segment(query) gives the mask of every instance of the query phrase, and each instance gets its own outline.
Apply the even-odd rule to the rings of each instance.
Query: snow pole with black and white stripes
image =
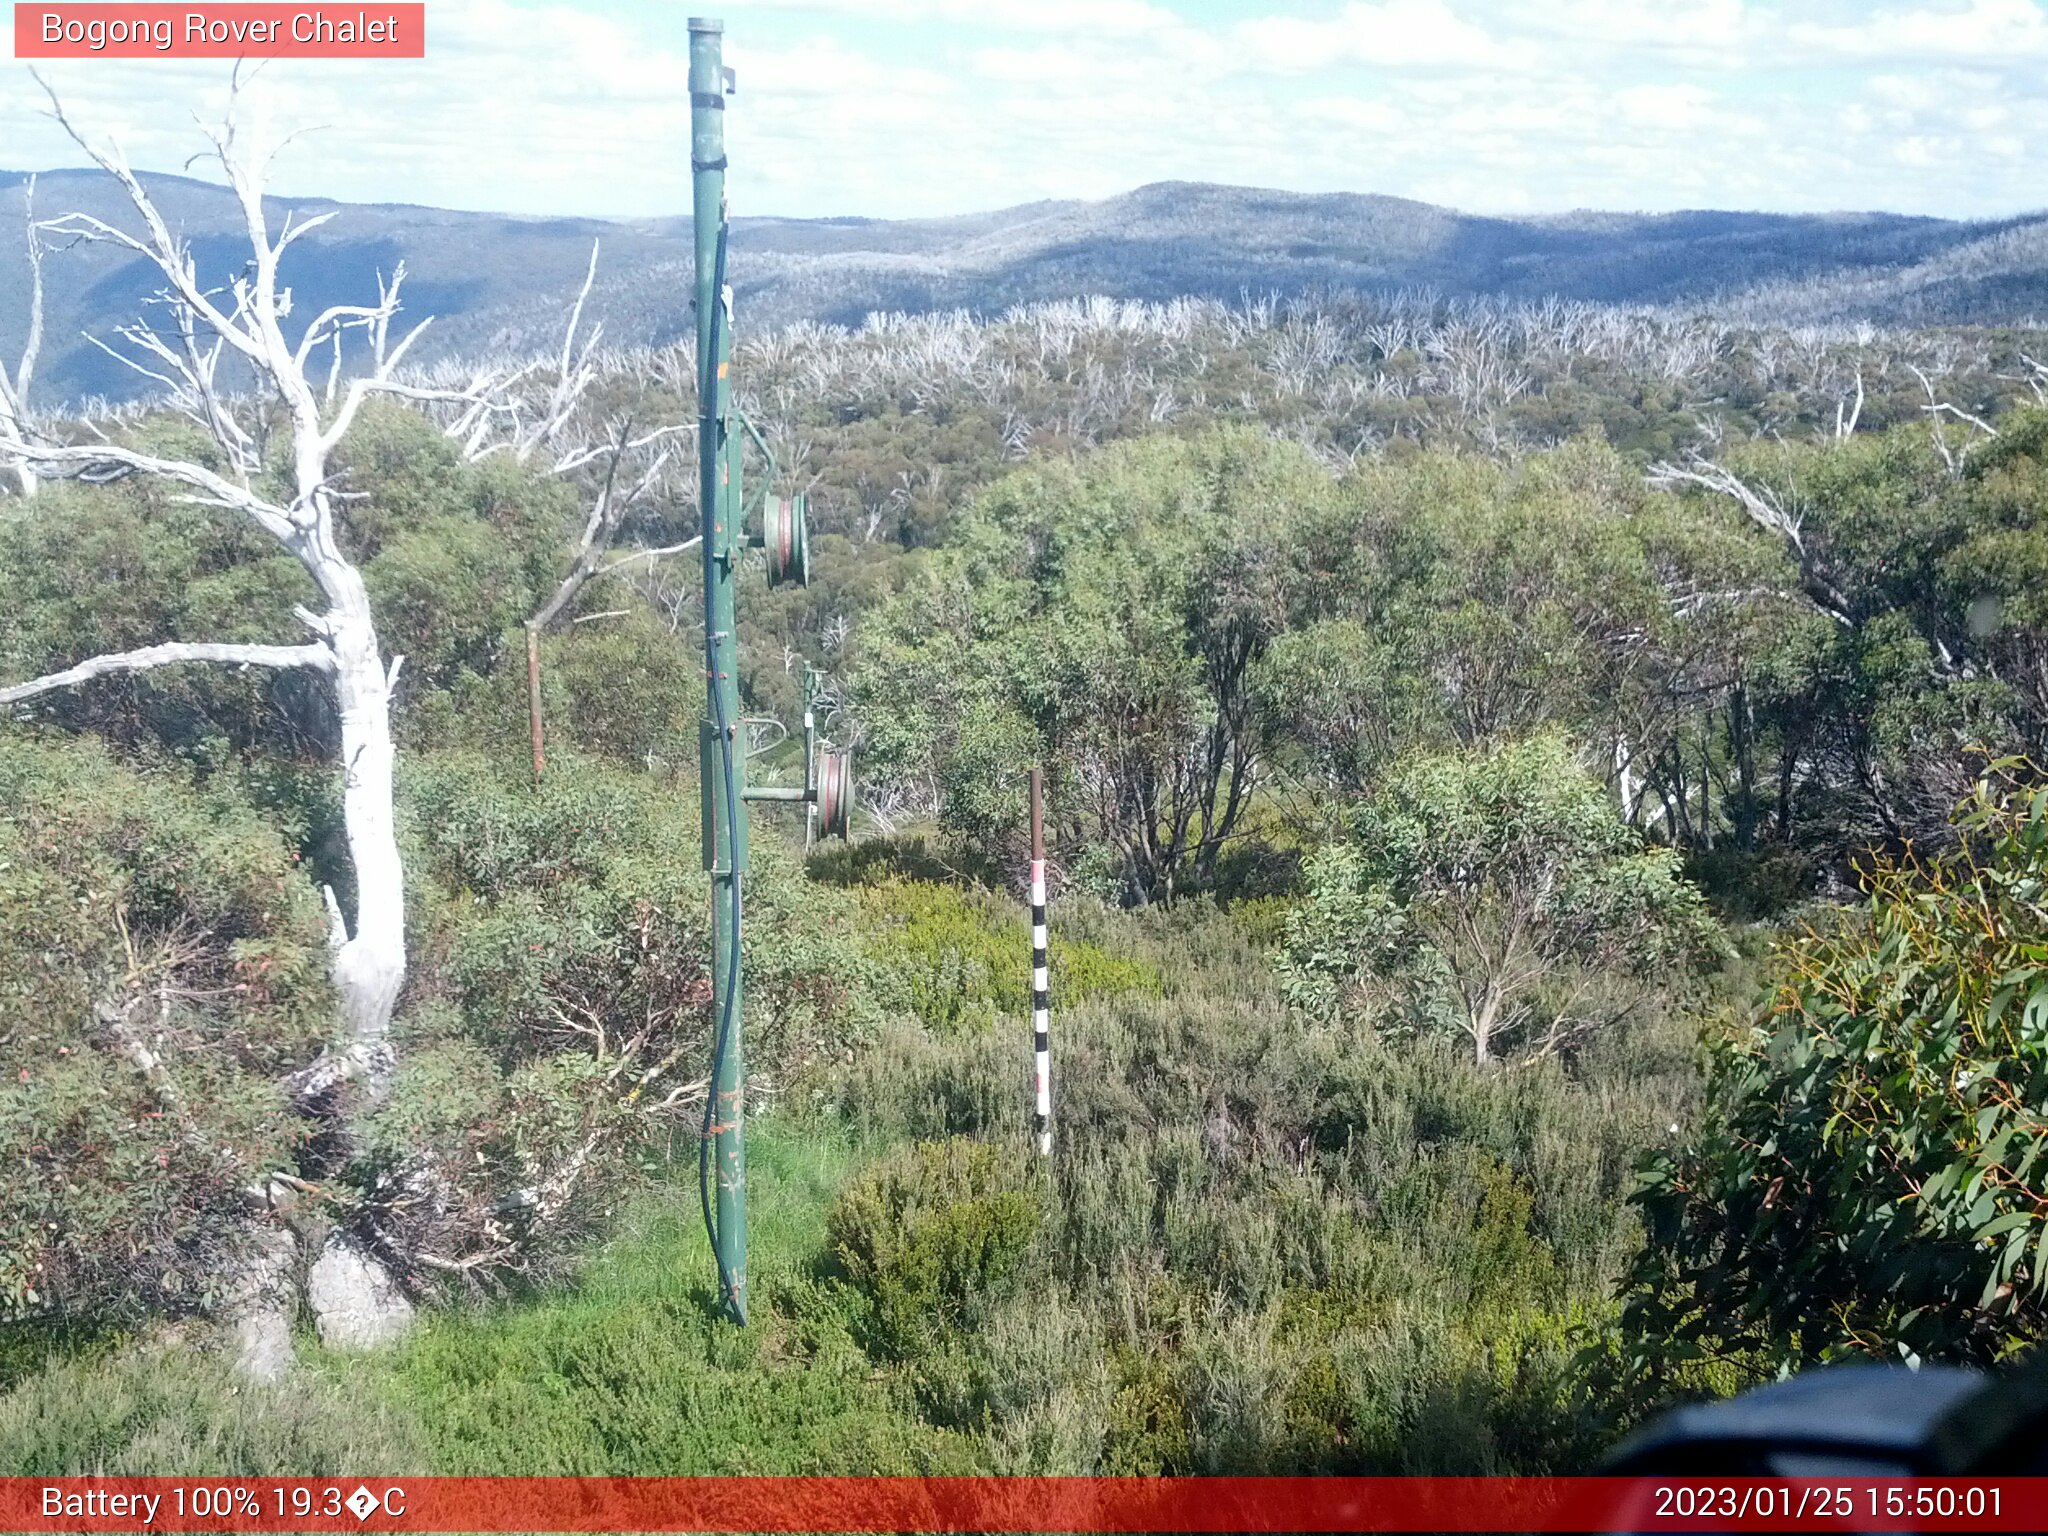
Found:
[[[1034,1126],[1038,1136],[1040,1155],[1049,1155],[1052,1141],[1050,1118],[1049,977],[1046,871],[1044,850],[1042,770],[1033,767],[1030,774],[1030,809],[1031,851],[1029,880],[1032,935],[1032,1014],[1035,1073]]]

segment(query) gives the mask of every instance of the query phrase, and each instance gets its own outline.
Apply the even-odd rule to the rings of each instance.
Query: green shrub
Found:
[[[834,1205],[827,1222],[827,1237],[838,1272],[865,1296],[871,1308],[864,1331],[872,1348],[897,1359],[927,1350],[951,1331],[979,1319],[1017,1275],[1042,1219],[1042,1193],[1016,1148],[957,1140],[916,1145],[887,1158],[852,1182]]]
[[[958,888],[928,881],[891,880],[862,890],[860,900],[876,927],[874,951],[902,980],[915,1013],[931,1028],[944,1034],[989,1026],[998,1013],[1023,1014],[1031,1008],[1031,948],[1029,923],[1022,907],[985,892],[971,895]],[[1097,944],[1065,937],[1056,921],[1050,925],[1048,957],[1053,1007],[1067,1009],[1094,997],[1138,993],[1157,995],[1163,985],[1156,969],[1144,962],[1115,954]]]
[[[1632,1362],[1652,1390],[1679,1372],[1719,1363],[1744,1378],[1842,1356],[1993,1362],[2048,1334],[2048,1128],[2038,1109],[2048,1080],[2048,794],[2031,775],[1998,773],[1981,781],[1956,815],[1957,845],[1928,860],[1879,861],[1865,873],[1870,902],[1860,917],[1811,931],[1780,949],[1777,979],[1754,1020],[1709,1042],[1707,1106],[1689,1140],[1646,1161],[1640,1198],[1652,1239],[1634,1269],[1625,1322]]]
[[[224,779],[199,789],[180,771],[123,768],[96,744],[50,740],[0,731],[0,1163],[0,1315],[92,1324],[201,1309],[231,1268],[246,1216],[244,1190],[273,1169],[294,1170],[302,1131],[276,1079],[315,1057],[332,1025],[320,902],[289,849]]]
[[[317,593],[301,566],[245,520],[182,502],[171,488],[139,479],[104,489],[54,484],[27,501],[10,499],[0,528],[0,681],[30,678],[94,655],[157,644],[169,639],[281,643],[306,638],[292,605],[317,603]],[[45,695],[19,708],[31,717],[197,758],[212,744],[230,743],[245,750],[263,742],[296,753],[327,719],[322,682],[305,671],[188,666],[111,676]]]
[[[143,1343],[59,1362],[25,1379],[0,1399],[0,1464],[10,1475],[43,1477],[101,1475],[242,1477],[404,1475],[432,1470],[421,1422],[402,1408],[380,1401],[361,1389],[303,1374],[285,1386],[254,1386],[233,1376],[227,1359],[201,1352],[189,1337],[173,1334]]]
[[[443,1257],[493,1231],[511,1269],[542,1270],[602,1222],[654,1149],[692,1140],[699,1101],[688,1086],[709,1071],[709,890],[701,862],[698,797],[598,758],[560,754],[539,787],[520,768],[468,753],[413,754],[401,767],[401,829],[411,886],[414,963],[397,1026],[402,1047],[392,1091],[366,1129],[364,1178],[389,1184],[402,1167],[432,1167],[441,1199],[395,1205],[390,1217],[410,1244]],[[880,1018],[877,996],[842,900],[803,884],[787,854],[760,838],[746,886],[747,1024],[751,1078],[772,1090],[841,1058]],[[574,1197],[537,1212],[527,1192],[576,1167]]]
[[[1110,1354],[1113,1389],[1103,1430],[1101,1474],[1109,1476],[1155,1476],[1184,1474],[1192,1468],[1192,1428],[1183,1385],[1178,1376],[1179,1363],[1172,1354],[1142,1341],[1118,1345]]]
[[[1546,736],[1477,750],[1415,756],[1390,773],[1379,791],[1355,810],[1351,838],[1325,847],[1308,863],[1309,894],[1289,920],[1287,947],[1279,959],[1283,988],[1296,1005],[1325,1018],[1342,1009],[1362,1013],[1388,1038],[1465,1035],[1482,1064],[1510,1050],[1541,1055],[1568,1048],[1644,1013],[1698,962],[1725,953],[1725,943],[1673,852],[1651,847],[1616,815],[1601,784],[1579,767],[1563,738]]]
[[[643,1190],[573,1281],[506,1305],[443,1309],[409,1342],[381,1358],[320,1359],[321,1370],[347,1370],[425,1426],[437,1472],[460,1475],[929,1475],[982,1471],[973,1442],[919,1420],[909,1387],[878,1372],[846,1333],[857,1295],[818,1279],[826,1209],[858,1158],[848,1141],[828,1131],[798,1133],[775,1116],[749,1128],[749,1327],[736,1329],[716,1310],[712,1263],[699,1215],[694,1173]]]
[[[972,878],[972,871],[949,862],[956,850],[942,850],[922,834],[866,837],[850,842],[827,841],[814,848],[806,865],[813,879],[837,886],[879,886],[894,881],[942,883]]]
[[[1243,929],[1249,942],[1262,949],[1275,949],[1285,940],[1288,922],[1299,902],[1299,898],[1292,896],[1268,895],[1248,898],[1232,903],[1228,909]]]

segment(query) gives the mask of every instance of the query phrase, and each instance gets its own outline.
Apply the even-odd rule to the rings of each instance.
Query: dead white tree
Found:
[[[1837,398],[1834,437],[1835,441],[1846,441],[1854,435],[1865,403],[1865,388],[1863,370],[1860,364],[1856,371],[1854,383],[1854,398],[1852,406],[1846,394]]]
[[[544,397],[534,400],[530,419],[519,420],[528,413],[516,407],[512,433],[505,444],[522,463],[530,459],[537,450],[552,445],[575,416],[586,392],[599,375],[596,350],[603,334],[602,323],[595,325],[579,349],[578,340],[584,310],[595,283],[601,243],[594,239],[584,281],[570,310],[553,380]],[[576,466],[567,461],[580,450],[574,449],[554,466],[559,474]]]
[[[233,115],[209,137],[243,213],[253,259],[225,290],[205,286],[187,244],[172,232],[117,146],[100,146],[76,130],[52,92],[53,113],[75,142],[122,186],[143,226],[139,236],[85,213],[52,220],[49,231],[119,246],[147,259],[163,276],[170,334],[130,325],[122,334],[146,351],[149,367],[207,426],[226,459],[225,472],[104,442],[69,446],[40,444],[17,432],[7,439],[8,453],[50,472],[101,482],[141,473],[183,486],[190,501],[239,513],[299,560],[324,601],[324,611],[299,610],[314,640],[300,645],[241,646],[171,643],[105,656],[0,690],[0,703],[13,704],[94,676],[196,661],[308,669],[332,680],[340,721],[347,839],[357,887],[355,924],[346,929],[331,891],[335,978],[349,1026],[349,1048],[326,1077],[361,1074],[378,1087],[389,1072],[388,1025],[405,970],[402,872],[393,828],[390,696],[402,658],[383,658],[361,572],[340,545],[330,462],[365,401],[374,394],[417,394],[392,375],[426,322],[389,347],[382,343],[398,307],[402,274],[395,274],[374,306],[332,306],[314,318],[294,344],[284,333],[289,298],[278,289],[279,260],[290,245],[333,216],[328,213],[294,223],[289,215],[273,238],[263,206],[259,163],[236,146]],[[237,409],[217,371],[226,348],[286,410],[291,438],[289,500],[259,490],[256,434],[245,417],[265,409],[261,399]],[[315,351],[341,327],[366,327],[373,340],[372,369],[349,383],[328,418],[305,371]]]
[[[1997,430],[1980,417],[1964,410],[1939,396],[1933,379],[1917,365],[1907,364],[1908,368],[1920,382],[1929,403],[1921,408],[1930,418],[1933,443],[1952,477],[1961,473],[1963,461],[1976,444],[1998,436]],[[1951,446],[1945,424],[1946,417],[1952,417],[1968,425],[1982,436],[1973,435],[1959,449]]]
[[[2027,370],[2024,375],[2000,375],[1999,377],[2010,382],[2020,382],[2027,385],[2035,405],[2048,405],[2048,366],[2025,352],[2019,354],[2020,360]]]
[[[12,378],[0,368],[0,441],[29,438],[34,432],[29,412],[28,397],[41,344],[44,318],[43,256],[45,247],[34,215],[35,177],[29,177],[24,187],[24,207],[29,294],[28,326],[23,351]],[[8,455],[8,462],[23,495],[34,495],[40,481],[33,461],[24,456]]]
[[[342,1043],[298,1074],[292,1086],[308,1101],[350,1083],[370,1103],[383,1094],[393,1069],[390,1022],[406,973],[404,880],[394,823],[391,700],[403,657],[384,657],[361,570],[346,552],[336,522],[339,494],[331,462],[366,400],[377,394],[446,401],[450,394],[400,381],[395,372],[426,322],[387,345],[404,274],[383,283],[376,304],[331,306],[314,317],[294,341],[285,331],[291,294],[279,284],[279,261],[291,245],[334,215],[284,221],[274,236],[262,201],[267,155],[236,140],[237,72],[223,124],[206,135],[241,210],[252,257],[223,288],[208,285],[187,242],[175,234],[116,144],[99,145],[80,132],[41,77],[57,123],[124,191],[141,227],[137,233],[84,213],[70,213],[43,226],[51,234],[117,246],[149,262],[163,278],[160,327],[125,327],[131,362],[167,386],[173,400],[206,426],[223,459],[219,469],[103,441],[56,445],[25,431],[17,414],[0,419],[0,455],[40,473],[100,483],[141,474],[184,488],[184,500],[243,517],[299,561],[319,594],[321,609],[299,608],[309,642],[267,645],[171,642],[89,659],[0,690],[0,706],[11,706],[95,677],[195,663],[299,669],[316,674],[331,688],[338,713],[345,835],[356,887],[352,926],[328,888],[332,975],[345,1025]],[[259,1238],[265,1257],[245,1284],[244,1365],[268,1373],[278,1369],[280,1275],[291,1267],[289,1234],[270,1221]],[[309,379],[309,363],[343,331],[359,331],[369,339],[369,368],[338,391],[327,410]],[[264,422],[280,412],[290,438],[284,495],[271,490],[262,478]],[[232,396],[221,369],[229,358],[257,393]]]
[[[1767,484],[1746,480],[1717,461],[1694,450],[1683,465],[1661,460],[1648,467],[1647,482],[1654,488],[1670,490],[1692,485],[1733,499],[1756,526],[1778,539],[1798,565],[1801,593],[1820,611],[1844,626],[1853,623],[1847,598],[1823,573],[1805,535],[1803,516],[1792,497]]]

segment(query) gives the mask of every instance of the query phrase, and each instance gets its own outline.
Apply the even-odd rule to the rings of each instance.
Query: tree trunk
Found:
[[[541,667],[539,649],[539,631],[532,622],[526,628],[527,671],[529,718],[533,777],[537,785],[542,779],[545,765],[541,683]]]
[[[1729,709],[1729,721],[1732,748],[1738,775],[1738,789],[1732,812],[1738,846],[1747,851],[1753,849],[1757,841],[1758,805],[1754,742],[1754,729],[1749,699],[1744,685],[1739,680],[1733,686]]]
[[[1482,1069],[1491,1065],[1490,1040],[1495,1031],[1500,1001],[1500,992],[1497,982],[1489,980],[1479,1008],[1471,1017],[1469,1030],[1475,1046],[1475,1064]]]
[[[1792,829],[1793,790],[1798,754],[1789,743],[1783,750],[1779,765],[1776,825],[1773,836],[1781,843],[1790,842]]]
[[[374,1102],[388,1085],[393,1063],[389,1038],[390,1022],[406,973],[403,871],[395,833],[393,755],[389,708],[391,677],[382,661],[360,574],[351,566],[325,573],[336,604],[327,616],[336,666],[335,682],[341,718],[345,831],[357,887],[354,928],[334,954],[333,972],[350,1038],[350,1053],[362,1074],[369,1098]]]
[[[1714,832],[1712,816],[1712,745],[1713,711],[1709,708],[1703,719],[1701,729],[1701,790],[1699,832],[1699,846],[1704,850],[1711,850],[1714,842]],[[1680,745],[1680,762],[1684,761]]]

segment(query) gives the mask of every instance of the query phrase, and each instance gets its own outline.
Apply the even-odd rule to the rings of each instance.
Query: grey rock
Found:
[[[227,1317],[235,1349],[235,1372],[246,1381],[275,1384],[288,1374],[294,1361],[291,1337],[294,1274],[299,1246],[290,1228],[267,1223],[256,1231],[253,1248],[236,1275]]]
[[[333,1349],[372,1350],[394,1343],[408,1333],[416,1320],[415,1308],[380,1261],[343,1233],[331,1233],[308,1275],[307,1297],[322,1343]]]
[[[235,1373],[244,1380],[264,1384],[275,1384],[287,1376],[294,1362],[289,1315],[284,1307],[272,1306],[243,1312],[235,1321],[233,1330],[236,1348]]]

